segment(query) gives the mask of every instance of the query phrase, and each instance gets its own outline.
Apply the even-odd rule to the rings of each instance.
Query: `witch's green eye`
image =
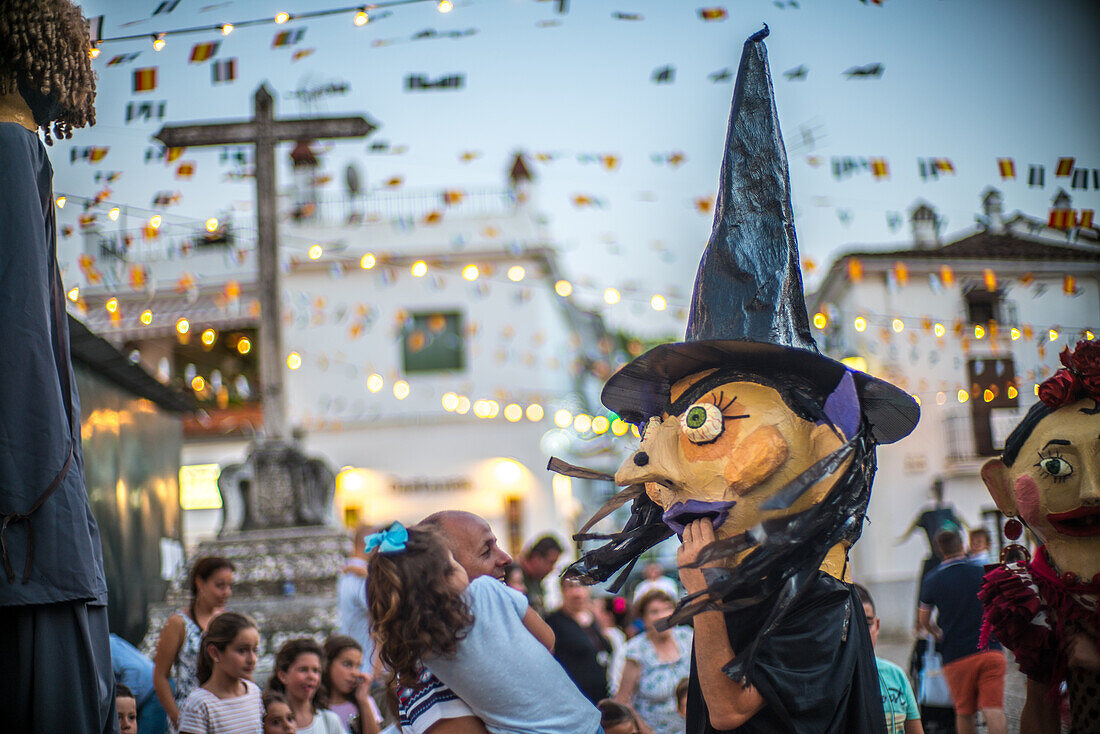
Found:
[[[681,417],[681,429],[685,436],[694,443],[700,444],[714,441],[722,433],[724,426],[723,414],[717,405],[709,402],[702,402],[691,405]]]
[[[1069,478],[1073,474],[1074,470],[1073,466],[1065,459],[1059,456],[1041,456],[1039,462],[1035,465],[1045,473],[1057,481],[1063,481]]]

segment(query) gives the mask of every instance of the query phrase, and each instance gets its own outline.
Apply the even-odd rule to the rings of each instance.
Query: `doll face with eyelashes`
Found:
[[[742,379],[713,384],[711,369],[682,379],[671,389],[669,412],[649,419],[639,449],[619,468],[615,478],[618,485],[645,484],[648,495],[664,509],[664,521],[680,535],[687,522],[709,516],[719,538],[739,534],[765,520],[799,512],[821,500],[836,477],[848,467],[845,463],[837,473],[821,481],[789,509],[766,512],[758,507],[814,463],[841,446],[842,441],[831,428],[802,419],[788,407],[774,388]]]

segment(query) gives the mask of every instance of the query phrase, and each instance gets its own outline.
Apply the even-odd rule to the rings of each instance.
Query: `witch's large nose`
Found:
[[[676,445],[675,439],[679,428],[679,422],[675,417],[663,422],[658,416],[650,419],[638,450],[624,461],[616,473],[615,478],[616,483],[623,486],[645,482],[654,482],[674,479],[669,475],[675,468],[676,464],[673,452]]]

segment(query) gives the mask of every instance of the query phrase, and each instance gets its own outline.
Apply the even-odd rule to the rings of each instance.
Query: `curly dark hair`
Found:
[[[72,138],[72,129],[95,124],[95,97],[96,77],[92,67],[90,53],[92,46],[86,21],[81,10],[69,0],[5,0],[0,5],[0,95],[16,93],[22,95],[34,114],[35,122],[44,132],[46,143],[52,146],[51,129],[58,138]]]
[[[274,661],[274,670],[268,682],[268,690],[285,695],[286,687],[278,676],[279,672],[288,672],[300,656],[306,654],[312,654],[317,656],[320,664],[321,670],[325,671],[326,661],[324,652],[320,644],[312,638],[304,637],[290,640],[284,643],[276,653]],[[315,692],[311,704],[313,711],[328,708],[328,697],[324,686],[320,686]]]
[[[428,655],[449,656],[456,652],[458,642],[463,639],[474,620],[467,604],[449,585],[448,578],[452,571],[450,553],[441,538],[433,531],[409,527],[406,551],[399,553],[383,554],[376,550],[371,554],[368,571],[367,595],[373,635],[376,640],[380,659],[402,686],[415,686],[422,659]]]

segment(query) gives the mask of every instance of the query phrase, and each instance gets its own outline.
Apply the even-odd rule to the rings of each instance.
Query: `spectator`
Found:
[[[273,674],[268,683],[269,690],[283,694],[293,714],[299,734],[347,734],[337,714],[327,708],[328,700],[327,694],[321,686],[321,678],[324,667],[324,656],[322,648],[314,639],[306,637],[289,640],[280,647],[275,657]]]
[[[296,730],[294,715],[285,697],[280,693],[269,690],[262,695],[262,702],[264,711],[263,724],[263,734],[295,734]]]
[[[1006,721],[1003,708],[1006,661],[999,644],[991,638],[988,650],[981,651],[978,646],[983,617],[983,606],[977,595],[982,586],[984,571],[981,567],[967,561],[960,533],[953,531],[942,531],[934,538],[943,563],[925,579],[921,593],[918,624],[943,643],[944,676],[948,684],[954,706],[957,734],[971,734],[975,732],[975,713],[981,708],[989,734],[1006,734]],[[932,609],[937,611],[937,621],[932,620]]]
[[[197,667],[201,638],[211,620],[222,611],[232,594],[235,566],[226,558],[211,556],[197,559],[189,575],[191,602],[187,608],[179,610],[169,617],[161,631],[156,647],[153,678],[156,695],[168,716],[171,732],[177,731],[180,705],[200,684],[197,677]],[[175,683],[174,691],[169,679],[169,672]]]
[[[137,734],[137,702],[135,697],[128,687],[120,683],[115,686],[115,698],[120,734]]]
[[[876,656],[876,661],[888,734],[923,734],[920,712],[910,683],[903,670],[895,664]],[[873,600],[867,589],[861,585],[853,584],[861,601],[872,644],[876,646],[880,628],[880,621],[877,616]]]
[[[969,531],[967,557],[971,562],[983,565],[990,563],[991,536],[989,530],[983,527],[975,527]]]
[[[647,724],[630,706],[606,698],[598,704],[601,715],[601,724],[604,734],[654,734]]]
[[[662,631],[657,630],[655,623],[670,616],[675,606],[675,600],[663,590],[654,589],[642,596],[636,604],[636,613],[643,622],[645,631],[627,642],[627,659],[615,699],[621,703],[632,703],[639,714],[653,729],[656,734],[677,734],[683,730],[684,722],[678,713],[675,692],[677,683],[690,675],[692,642],[692,633],[690,629],[680,626]]]
[[[637,585],[634,590],[633,599],[635,605],[648,592],[656,589],[663,591],[675,601],[679,596],[678,584],[672,579],[665,575],[663,566],[659,562],[654,561],[647,564],[643,572],[644,578]]]
[[[526,595],[526,587],[524,581],[524,577],[522,568],[518,564],[512,563],[506,567],[504,574],[504,581],[506,585]]]
[[[124,639],[113,633],[109,636],[112,666],[116,682],[125,686],[132,694],[136,702],[138,719],[137,730],[140,734],[165,734],[167,723],[166,714],[156,695],[153,677],[154,666],[153,661]]]
[[[260,689],[250,680],[257,661],[259,632],[252,620],[241,614],[226,612],[212,620],[202,638],[197,665],[197,680],[200,685],[181,704],[179,718],[180,734],[206,734],[211,731],[220,734],[253,734],[262,727],[263,711]]]
[[[556,642],[552,653],[582,693],[594,704],[606,698],[608,689],[607,666],[611,652],[611,645],[601,632],[595,620],[589,587],[568,579],[562,582],[562,607],[546,617],[546,622],[554,633]]]
[[[687,712],[687,704],[688,690],[690,683],[690,678],[683,678],[677,683],[675,691],[677,706],[677,711],[681,718],[686,720]]]
[[[625,600],[621,597],[600,597],[594,601],[593,612],[601,632],[610,645],[611,651],[607,666],[607,678],[609,694],[614,696],[620,681],[625,661],[627,640],[625,633],[617,622],[619,615],[615,613],[619,604],[625,606]]]
[[[367,559],[364,550],[364,539],[375,529],[364,525],[359,525],[356,530],[352,550],[338,580],[337,589],[337,627],[339,634],[351,637],[359,644],[363,653],[361,665],[362,672],[373,678],[375,672],[373,668],[375,659],[373,642],[371,638],[366,593]]]
[[[329,698],[329,708],[338,715],[345,728],[358,734],[378,734],[382,716],[370,694],[372,677],[362,671],[363,652],[355,638],[344,635],[332,635],[324,643],[325,670],[322,676],[322,685]]]
[[[545,535],[536,540],[519,558],[518,562],[523,572],[524,583],[529,604],[541,615],[545,614],[545,594],[542,584],[543,580],[552,572],[563,551],[563,547],[553,535]]]

